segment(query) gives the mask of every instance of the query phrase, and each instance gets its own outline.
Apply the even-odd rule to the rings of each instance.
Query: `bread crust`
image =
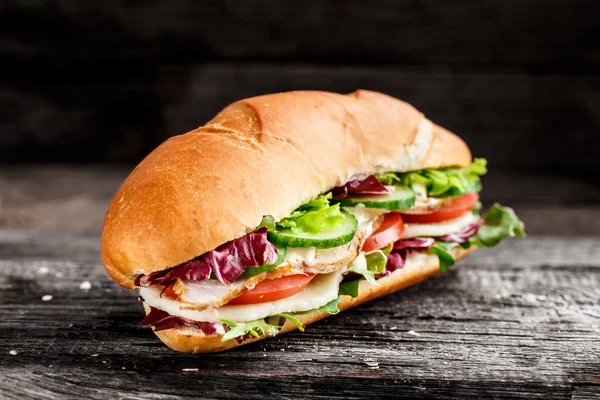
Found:
[[[472,160],[467,146],[459,137],[427,121],[421,113],[407,103],[377,92],[360,90],[347,95],[315,91],[298,91],[260,96],[239,101],[228,106],[206,125],[186,134],[170,138],[151,153],[134,169],[115,194],[105,217],[101,244],[102,258],[108,274],[121,285],[132,289],[134,277],[173,267],[207,252],[254,229],[265,215],[283,218],[300,205],[359,174],[468,165]]]
[[[341,311],[348,309],[399,290],[417,283],[439,272],[439,261],[436,256],[427,257],[425,262],[415,266],[414,268],[397,270],[392,274],[379,280],[380,286],[369,285],[366,281],[361,281],[359,288],[359,295],[355,298],[348,296],[343,296],[338,306]],[[268,335],[263,335],[257,338],[252,337],[240,343],[234,339],[222,342],[222,335],[213,335],[209,336],[195,335],[189,330],[183,329],[171,329],[160,331],[155,331],[156,335],[169,347],[177,351],[191,353],[217,352],[222,351],[268,338]],[[330,316],[330,314],[322,312],[314,312],[310,314],[296,316],[303,324],[307,325]],[[461,259],[477,247],[473,246],[468,249],[457,248],[452,252],[455,260]],[[297,329],[296,325],[287,320],[277,335]],[[147,314],[150,309],[145,306]]]

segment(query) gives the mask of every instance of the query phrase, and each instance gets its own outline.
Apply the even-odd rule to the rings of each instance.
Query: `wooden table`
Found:
[[[514,205],[528,226],[529,238],[507,241],[496,248],[475,253],[448,272],[415,286],[309,326],[305,333],[296,332],[219,354],[197,355],[179,354],[165,347],[150,330],[139,326],[143,313],[134,292],[119,287],[106,276],[98,254],[99,229],[106,204],[128,169],[82,168],[19,168],[0,171],[0,399],[122,398],[357,398],[462,398],[466,397],[588,399],[600,397],[600,188],[589,182],[547,177],[490,176],[485,183],[485,202],[495,199]]]

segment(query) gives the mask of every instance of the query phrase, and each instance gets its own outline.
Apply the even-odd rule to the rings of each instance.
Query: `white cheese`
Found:
[[[239,322],[252,321],[281,313],[306,311],[320,307],[337,298],[339,285],[342,279],[342,274],[338,272],[316,276],[304,290],[295,296],[276,301],[257,304],[245,305],[225,306],[201,311],[181,309],[178,302],[167,297],[160,297],[160,288],[154,287],[140,288],[140,294],[146,304],[167,312],[172,315],[181,317],[196,321],[219,322],[220,319],[228,319]]]
[[[374,208],[367,208],[362,203],[357,206],[353,207],[344,207],[344,210],[350,213],[356,217],[358,221],[358,230],[365,230],[369,228],[378,217],[388,212],[388,211],[384,209]]]
[[[437,205],[446,200],[445,198],[434,198],[428,197],[427,190],[426,186],[420,183],[414,183],[410,185],[415,192],[415,201],[414,208],[435,208]]]
[[[470,211],[466,214],[458,218],[438,223],[424,224],[418,224],[414,223],[410,224],[405,224],[405,231],[403,239],[418,237],[437,237],[459,232],[475,221],[475,216]]]
[[[416,198],[416,200],[423,200],[427,199],[427,191],[426,186],[420,183],[414,183],[410,185],[415,192]]]

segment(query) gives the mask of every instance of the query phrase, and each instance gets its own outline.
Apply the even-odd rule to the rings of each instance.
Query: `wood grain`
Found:
[[[143,312],[134,292],[119,287],[107,277],[99,259],[99,227],[107,202],[130,168],[80,167],[34,167],[4,168],[0,173],[0,326],[0,398],[14,399],[111,398],[238,398],[243,393],[246,398],[282,397],[331,398],[458,398],[473,397],[567,399],[591,399],[600,396],[600,222],[598,186],[594,182],[550,176],[516,176],[492,172],[485,182],[486,203],[497,199],[515,206],[533,237],[504,243],[495,249],[478,251],[452,270],[419,285],[311,325],[305,334],[293,333],[224,353],[195,356],[176,353],[163,346],[153,333],[139,325]],[[86,280],[92,285],[90,291],[78,288]],[[20,351],[16,357],[9,354],[11,350]],[[51,294],[50,302],[41,298]]]
[[[220,354],[195,356],[176,353],[163,346],[150,331],[139,326],[143,313],[134,293],[116,286],[106,275],[98,260],[97,235],[21,235],[2,230],[0,240],[0,397],[10,399],[51,399],[68,397],[187,398],[238,398],[241,392],[248,398],[264,398],[266,392],[278,397],[332,398],[337,397],[387,398],[392,397],[423,398],[487,397],[502,398],[589,398],[600,394],[600,271],[598,238],[532,238],[507,242],[492,250],[478,252],[465,260],[459,267],[419,285],[311,325],[305,334],[294,333]],[[48,248],[64,249],[64,254],[48,256]],[[88,292],[78,287],[85,279],[93,284]],[[52,301],[42,302],[42,295],[53,295]],[[8,354],[13,348],[21,352],[17,357]],[[73,252],[72,242],[77,243],[78,253]]]

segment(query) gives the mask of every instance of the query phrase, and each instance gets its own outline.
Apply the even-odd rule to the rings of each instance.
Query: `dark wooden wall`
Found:
[[[270,92],[295,89],[321,89],[344,92],[365,88],[383,91],[413,103],[435,121],[464,136],[476,155],[485,156],[495,167],[513,171],[591,176],[599,172],[600,126],[600,2],[593,0],[518,0],[444,1],[440,0],[310,1],[247,0],[177,1],[44,1],[4,0],[0,9],[0,162],[135,162],[167,137],[200,126],[225,105],[238,98]]]

